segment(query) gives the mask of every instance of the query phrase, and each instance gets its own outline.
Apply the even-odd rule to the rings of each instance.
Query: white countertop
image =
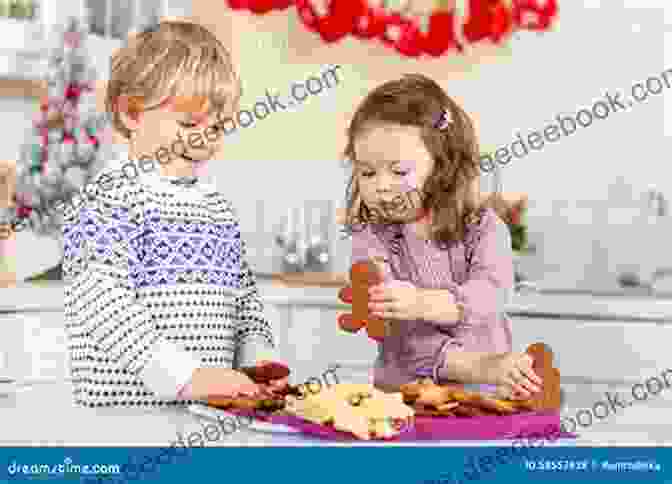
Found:
[[[511,316],[622,321],[650,321],[664,323],[672,323],[672,297],[654,297],[636,293],[606,294],[566,291],[542,287],[543,293],[528,295],[514,295],[506,310]],[[44,311],[63,311],[63,286],[60,282],[40,285],[22,284],[16,287],[0,289],[0,313]],[[337,297],[338,290],[334,288],[316,287],[284,287],[261,280],[259,284],[260,292],[267,303],[277,305],[319,306],[333,308],[346,309],[350,307],[339,301]]]
[[[194,432],[203,432],[199,419],[183,410],[173,409],[152,410],[110,409],[92,409],[75,407],[72,403],[71,388],[68,382],[38,384],[12,396],[0,396],[0,446],[22,445],[33,446],[169,446],[181,432],[185,437]],[[585,430],[580,439],[559,439],[554,445],[651,445],[672,444],[672,427],[669,423],[669,417],[642,407],[640,412],[633,406],[624,414],[611,417],[605,421]],[[325,441],[298,435],[264,433],[250,430],[241,430],[215,442],[211,442],[207,446],[235,446],[314,445],[325,444]],[[479,446],[488,445],[511,445],[506,441],[443,441],[424,445]]]

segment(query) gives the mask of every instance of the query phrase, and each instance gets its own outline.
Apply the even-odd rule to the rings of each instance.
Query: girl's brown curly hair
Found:
[[[434,167],[422,188],[423,209],[432,211],[432,239],[444,246],[463,240],[466,234],[467,225],[475,220],[484,206],[479,200],[477,179],[479,175],[479,149],[475,131],[472,121],[462,108],[446,94],[436,82],[420,74],[408,74],[399,79],[382,84],[367,95],[358,108],[347,130],[348,141],[344,154],[349,162],[356,160],[354,145],[358,135],[373,123],[385,123],[420,127],[423,141],[434,161]],[[346,191],[346,231],[352,233],[364,221],[370,220],[370,211],[361,203],[359,213],[354,213],[354,206],[360,195],[353,169]],[[445,109],[453,119],[446,128],[440,129],[437,125]]]

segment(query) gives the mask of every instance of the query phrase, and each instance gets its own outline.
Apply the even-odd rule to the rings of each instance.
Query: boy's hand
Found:
[[[191,390],[193,397],[199,399],[206,399],[209,397],[235,397],[241,395],[253,396],[260,392],[260,387],[256,384],[247,376],[239,371],[223,368],[199,368],[194,373],[191,383],[192,387]]]
[[[423,291],[407,281],[391,280],[393,281],[377,285],[371,288],[369,293],[370,299],[369,308],[373,315],[386,319],[409,320],[424,319],[428,309],[423,298]]]

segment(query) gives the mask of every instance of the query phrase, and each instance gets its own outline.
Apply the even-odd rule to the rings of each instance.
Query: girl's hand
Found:
[[[417,288],[411,282],[394,280],[370,288],[369,294],[370,298],[369,308],[372,314],[385,319],[408,320],[423,319],[427,310],[424,300],[422,289]]]
[[[498,394],[502,393],[507,395],[512,399],[528,399],[534,394],[541,391],[542,379],[533,371],[533,359],[528,353],[506,353],[504,354],[498,354],[484,360],[485,368],[485,373],[489,382],[498,385]]]

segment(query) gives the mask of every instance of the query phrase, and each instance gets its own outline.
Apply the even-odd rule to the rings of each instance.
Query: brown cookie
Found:
[[[526,351],[533,359],[533,369],[538,376],[542,379],[542,391],[523,403],[537,411],[559,411],[561,404],[560,379],[560,373],[558,369],[553,367],[553,354],[550,347],[542,343],[536,343],[528,347]]]
[[[250,367],[241,368],[240,371],[244,373],[254,382],[264,384],[274,380],[276,380],[289,377],[290,369],[283,364],[272,362],[272,363]]]
[[[375,263],[371,261],[353,263],[350,274],[352,289],[352,326],[355,328],[360,327],[366,327],[367,333],[372,339],[381,340],[386,336],[387,331],[384,319],[370,315],[369,306],[369,288],[383,281],[382,277]]]
[[[208,405],[216,408],[225,409],[252,410],[274,411],[285,408],[285,402],[284,398],[254,397],[224,397],[220,398],[211,398],[207,400]]]
[[[456,393],[453,395],[457,401],[461,402],[480,409],[486,412],[495,413],[500,415],[504,415],[516,413],[519,410],[510,402],[489,397],[477,393],[467,392]]]
[[[471,405],[468,403],[462,402],[452,410],[456,416],[461,417],[475,417],[492,415],[497,413],[486,411],[480,408]]]

